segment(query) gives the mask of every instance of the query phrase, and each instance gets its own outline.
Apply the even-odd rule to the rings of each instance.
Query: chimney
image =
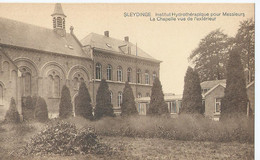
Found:
[[[127,36],[125,37],[124,38],[125,42],[129,42],[129,37]]]
[[[105,31],[104,34],[106,37],[109,37],[109,31]]]

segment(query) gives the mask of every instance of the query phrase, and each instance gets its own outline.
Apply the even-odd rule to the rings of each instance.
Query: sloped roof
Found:
[[[226,84],[226,80],[224,78],[223,80],[219,80],[205,81],[200,84],[202,89],[210,89],[214,87],[219,84],[225,85]]]
[[[58,34],[52,29],[45,28],[13,20],[2,18],[0,16],[0,44],[4,44],[9,45],[38,50],[68,55],[83,57],[87,57],[87,56],[82,49],[80,45],[72,35],[68,33],[63,37]]]
[[[102,35],[94,33],[91,33],[81,40],[81,44],[84,46],[90,45],[92,47],[103,50],[109,51],[115,53],[128,55],[128,54],[123,52],[122,49],[123,46],[129,46],[131,51],[130,56],[136,56],[148,59],[153,60],[160,62],[161,61],[157,60],[151,56],[135,45],[130,42],[125,42],[127,41],[120,40]],[[136,53],[137,50],[137,55]]]
[[[226,84],[218,83],[220,84],[218,84],[213,87],[208,91],[204,94],[202,94],[202,97],[205,97],[206,96],[220,86],[223,86],[221,87],[226,88]]]

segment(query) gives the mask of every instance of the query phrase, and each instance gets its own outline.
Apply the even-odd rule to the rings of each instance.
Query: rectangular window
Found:
[[[220,113],[221,111],[221,98],[216,98],[215,101],[215,113]]]
[[[171,113],[175,113],[176,115],[177,111],[176,101],[172,101],[174,102],[171,102]]]

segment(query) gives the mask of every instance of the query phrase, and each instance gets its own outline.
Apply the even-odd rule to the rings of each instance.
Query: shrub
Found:
[[[125,116],[136,115],[138,114],[135,103],[135,101],[132,89],[128,82],[126,82],[125,85],[123,92],[123,96],[121,110],[121,116]]]
[[[6,113],[5,118],[5,122],[10,123],[16,123],[20,122],[20,116],[18,112],[14,98],[11,98],[10,105],[10,106],[7,112]]]
[[[64,85],[61,92],[61,98],[59,106],[59,117],[62,118],[68,118],[72,116],[73,116],[73,109],[71,101],[71,97],[69,88],[65,85]]]
[[[79,88],[78,96],[76,100],[77,100],[75,108],[75,112],[76,116],[81,116],[87,119],[93,119],[92,108],[90,95],[85,83],[83,82],[82,82]]]
[[[22,110],[23,120],[25,121],[29,121],[34,119],[35,106],[33,106],[33,101],[31,96],[27,96],[26,98],[21,98],[24,99],[22,105]]]
[[[39,97],[38,98],[36,104],[35,115],[35,119],[39,121],[40,122],[44,122],[48,120],[48,112],[47,105],[44,99],[45,98]]]
[[[115,115],[113,109],[113,105],[111,103],[110,97],[110,93],[108,85],[105,79],[102,79],[97,92],[96,101],[95,114],[94,114],[96,119],[100,119],[100,118],[108,116],[110,117],[114,117]]]
[[[32,138],[30,142],[28,143],[24,154],[32,154],[39,155],[54,154],[65,155],[84,154],[88,153],[105,154],[110,148],[100,143],[96,134],[92,128],[83,129],[79,131],[74,124],[66,122],[59,122],[49,126],[44,130]]]
[[[125,136],[130,137],[153,138],[160,138],[173,140],[198,141],[230,142],[235,141],[241,142],[245,142],[254,143],[254,123],[253,119],[241,118],[234,118],[228,119],[224,122],[216,122],[209,119],[200,114],[196,115],[187,114],[183,114],[176,118],[156,117],[147,117],[136,116],[125,118],[118,117],[114,118],[105,118],[101,120],[94,122],[90,122],[86,123],[86,127],[91,126],[95,127],[96,131],[99,135],[110,136]]]

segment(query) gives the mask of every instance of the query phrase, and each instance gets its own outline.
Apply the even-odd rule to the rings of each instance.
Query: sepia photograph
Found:
[[[0,160],[82,160],[89,159],[126,160],[209,160],[214,159],[255,160],[255,10],[255,3],[114,3],[74,3],[70,2],[50,3],[4,3],[0,1]]]

